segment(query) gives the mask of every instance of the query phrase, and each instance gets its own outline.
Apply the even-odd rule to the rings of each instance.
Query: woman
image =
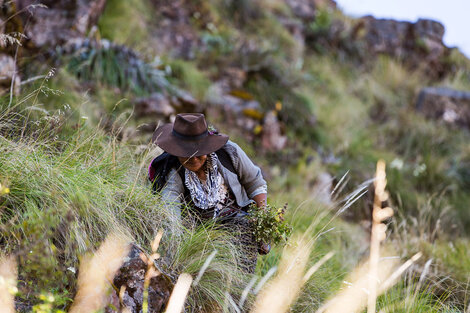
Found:
[[[247,271],[253,273],[256,266],[256,251],[265,254],[269,252],[269,245],[259,244],[258,248],[245,210],[253,203],[258,207],[265,206],[267,198],[267,185],[262,176],[260,168],[253,164],[244,151],[236,144],[228,140],[228,136],[209,131],[203,114],[187,113],[177,115],[174,123],[167,124],[157,129],[154,135],[154,142],[168,154],[165,159],[166,165],[171,164],[169,169],[164,171],[166,183],[161,188],[162,199],[170,206],[177,217],[181,219],[181,206],[185,204],[189,205],[196,216],[203,221],[214,219],[218,223],[231,230],[236,230],[239,238],[237,243],[245,253],[245,257],[241,261],[241,266]],[[156,181],[150,172],[150,180]]]

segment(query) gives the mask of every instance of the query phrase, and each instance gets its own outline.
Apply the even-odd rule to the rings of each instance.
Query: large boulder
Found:
[[[443,120],[446,123],[470,129],[470,92],[466,91],[460,91],[448,88],[425,87],[420,91],[416,105],[417,110],[423,113],[426,117]]]
[[[25,34],[28,38],[30,47],[39,48],[53,48],[66,42],[71,39],[84,37],[89,29],[96,24],[99,18],[103,12],[106,4],[106,0],[45,0],[41,1],[42,6],[38,6],[38,1],[34,0],[15,0],[17,12],[22,12],[21,17],[25,26],[24,30]]]
[[[371,16],[365,16],[359,20],[351,32],[351,36],[354,41],[363,43],[364,52],[368,55],[386,54],[401,60],[415,68],[420,67],[426,68],[428,73],[436,78],[441,76],[446,72],[445,58],[450,51],[443,42],[443,38],[445,30],[444,26],[439,22],[427,19],[420,19],[415,23],[404,21],[398,21],[390,19],[378,19]]]
[[[148,97],[143,97],[136,99],[134,105],[137,118],[138,117],[143,117],[148,116],[155,117],[168,117],[176,112],[171,105],[168,97],[161,93],[154,93]]]

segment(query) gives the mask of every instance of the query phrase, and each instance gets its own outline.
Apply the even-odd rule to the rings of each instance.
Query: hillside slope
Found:
[[[389,204],[396,212],[389,224],[388,244],[396,249],[390,254],[405,260],[420,250],[424,255],[403,282],[379,299],[379,308],[392,312],[446,312],[468,309],[469,254],[470,154],[470,95],[470,62],[457,50],[446,47],[442,41],[444,27],[436,21],[422,20],[412,23],[343,16],[332,0],[241,1],[89,0],[70,7],[67,1],[47,2],[48,9],[24,0],[2,5],[1,29],[5,43],[0,50],[2,97],[0,115],[0,176],[1,240],[3,253],[13,253],[19,258],[19,280],[18,311],[27,311],[42,301],[39,294],[51,292],[57,298],[50,306],[61,310],[69,307],[76,290],[76,274],[68,268],[78,268],[80,255],[97,247],[111,229],[147,250],[159,227],[165,230],[161,250],[165,272],[173,279],[185,271],[195,276],[214,248],[219,251],[198,287],[191,290],[189,302],[195,312],[200,305],[209,311],[227,302],[225,290],[236,296],[250,280],[233,267],[234,252],[225,233],[186,228],[171,221],[146,183],[146,165],[161,151],[149,142],[157,124],[169,121],[179,112],[204,112],[210,122],[232,137],[261,165],[269,181],[270,203],[278,206],[289,202],[288,218],[298,234],[308,230],[313,246],[307,265],[312,265],[331,250],[336,255],[307,282],[292,310],[296,312],[312,312],[345,285],[346,275],[367,255],[373,194],[371,182],[378,158],[387,161]],[[268,256],[260,258],[257,275],[263,276],[280,261],[282,249],[277,247]],[[427,87],[446,87],[444,93],[419,95]],[[362,196],[338,213],[359,189]]]

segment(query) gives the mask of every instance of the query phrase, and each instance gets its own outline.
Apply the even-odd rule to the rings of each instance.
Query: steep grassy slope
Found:
[[[281,1],[242,1],[233,15],[234,1],[209,1],[188,4],[190,27],[202,42],[201,52],[186,60],[174,54],[169,46],[154,69],[146,63],[141,68],[159,71],[158,79],[171,89],[175,86],[189,91],[205,108],[208,89],[223,76],[227,67],[241,68],[248,76],[241,89],[260,103],[264,113],[273,110],[279,101],[283,105],[278,115],[290,143],[287,150],[271,155],[259,155],[256,139],[255,145],[236,139],[269,174],[270,202],[277,205],[289,202],[288,217],[298,234],[307,230],[314,248],[307,265],[312,265],[331,250],[336,254],[307,282],[293,312],[311,312],[345,286],[346,275],[368,254],[368,244],[371,192],[367,193],[338,216],[336,212],[346,201],[341,201],[373,176],[376,161],[381,157],[388,162],[388,186],[395,215],[389,226],[389,241],[395,248],[394,255],[403,260],[421,250],[425,255],[405,280],[379,300],[379,307],[386,312],[451,312],[468,309],[469,272],[468,256],[470,216],[468,212],[469,192],[470,134],[468,130],[450,127],[438,121],[426,119],[414,110],[415,98],[421,87],[431,85],[470,90],[469,62],[456,54],[451,61],[459,69],[441,81],[431,81],[424,72],[412,71],[398,60],[383,56],[361,65],[354,56],[322,46],[305,47],[284,26],[282,19],[293,18],[293,12]],[[67,308],[75,291],[75,275],[68,268],[77,268],[80,255],[98,245],[110,229],[117,230],[146,249],[158,229],[163,228],[165,232],[161,254],[167,258],[168,272],[175,276],[185,271],[195,276],[214,248],[219,251],[198,287],[193,289],[189,299],[193,305],[224,305],[226,289],[236,294],[248,281],[233,265],[234,251],[226,234],[203,229],[189,230],[171,220],[158,198],[150,193],[145,177],[146,165],[158,151],[149,142],[149,136],[138,131],[144,122],[133,115],[133,100],[157,87],[144,80],[128,80],[124,73],[142,73],[130,63],[116,63],[116,55],[108,54],[91,62],[85,58],[76,68],[70,59],[65,59],[56,75],[22,92],[9,107],[7,98],[2,101],[0,112],[0,183],[11,190],[0,194],[2,226],[1,241],[4,252],[15,251],[20,258],[20,301],[26,306],[40,302],[39,295],[51,290],[56,297],[55,308]],[[144,54],[143,59],[153,60],[154,25],[161,17],[151,2],[135,0],[131,1],[111,1],[99,24],[101,35],[117,43],[132,46]],[[335,193],[331,204],[325,204],[314,186],[317,178],[325,172],[330,173],[336,184],[346,172],[347,183]],[[318,32],[327,31],[335,17],[351,22],[339,12],[323,10],[316,21],[305,26]],[[280,260],[281,248],[274,248],[270,255],[260,258],[257,274],[263,276]],[[38,75],[49,71],[48,65],[36,65]],[[156,10],[156,19],[150,22],[150,10]],[[431,259],[430,267],[425,271],[425,263]],[[313,113],[316,124],[309,123]]]

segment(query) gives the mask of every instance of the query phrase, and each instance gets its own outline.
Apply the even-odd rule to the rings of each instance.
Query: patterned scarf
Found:
[[[185,168],[185,184],[189,191],[193,202],[198,208],[205,210],[213,208],[217,206],[217,204],[225,199],[227,191],[223,184],[224,183],[222,175],[218,171],[218,159],[216,153],[212,153],[207,157],[206,164],[206,182],[201,182],[196,173]]]

